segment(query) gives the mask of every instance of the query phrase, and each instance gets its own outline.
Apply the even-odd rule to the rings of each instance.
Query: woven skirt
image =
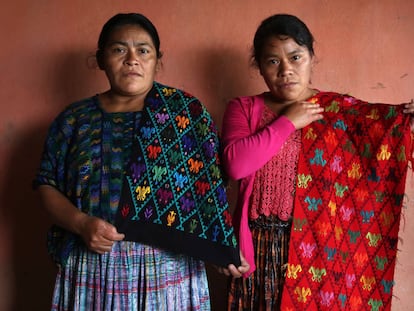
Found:
[[[138,243],[121,241],[115,243],[111,252],[101,255],[89,251],[84,246],[79,246],[73,250],[66,266],[61,267],[58,272],[52,304],[52,310],[65,310],[94,311],[114,310],[118,311],[155,310],[175,311],[180,310],[210,310],[210,302],[207,277],[204,264],[205,263],[183,255],[178,255]]]
[[[269,311],[280,310],[280,304],[288,254],[288,250],[291,225],[291,221],[282,221],[274,217],[266,217],[262,216],[249,223],[252,234],[255,253],[255,258],[256,270],[247,278],[232,278],[229,287],[228,310],[235,311],[260,311],[264,310]]]

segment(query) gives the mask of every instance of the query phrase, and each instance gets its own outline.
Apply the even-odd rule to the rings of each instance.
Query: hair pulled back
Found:
[[[295,16],[287,14],[275,14],[262,21],[255,34],[253,44],[253,59],[258,65],[266,42],[270,37],[285,36],[292,38],[298,45],[306,46],[312,56],[314,55],[314,51],[313,46],[314,40],[313,36],[305,23]]]

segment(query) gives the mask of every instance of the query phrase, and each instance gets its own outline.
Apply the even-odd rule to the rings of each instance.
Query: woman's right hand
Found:
[[[308,125],[313,122],[324,118],[322,113],[324,110],[319,104],[303,101],[305,102],[297,102],[289,105],[282,113],[284,115],[292,122],[296,129],[300,129]]]
[[[120,241],[124,239],[124,234],[118,233],[115,227],[111,224],[99,218],[91,216],[86,216],[80,228],[80,234],[88,248],[92,251],[96,252],[100,254],[111,251],[113,245],[115,241]]]
[[[48,185],[42,185],[38,187],[44,207],[51,217],[53,222],[57,225],[69,231],[81,236],[89,249],[100,254],[111,251],[113,245],[115,241],[119,241],[124,239],[124,235],[117,232],[116,228],[111,224],[98,217],[90,216],[80,210],[71,203],[68,198],[55,188]]]
[[[240,278],[243,274],[248,272],[250,268],[249,264],[243,255],[241,251],[240,250],[240,255],[241,265],[237,267],[233,264],[229,264],[227,268],[221,267],[216,267],[219,273],[225,274],[227,276],[231,276],[234,278]]]

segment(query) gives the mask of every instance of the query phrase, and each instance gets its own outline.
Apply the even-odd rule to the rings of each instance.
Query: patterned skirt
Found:
[[[291,221],[282,221],[276,218],[260,216],[257,220],[250,221],[250,227],[252,234],[255,251],[255,259],[256,269],[253,274],[246,278],[231,279],[230,284],[228,302],[228,310],[237,311],[260,311],[264,310],[269,311],[280,310],[280,304],[287,260],[288,260],[288,250],[291,225]]]
[[[138,243],[121,241],[115,243],[111,252],[101,255],[91,252],[81,246],[74,249],[70,256],[67,265],[58,272],[52,304],[52,310],[66,310],[93,311],[114,310],[118,311],[143,310],[164,310],[168,311],[185,310],[210,310],[210,302],[207,277],[204,263],[183,255],[178,255]]]

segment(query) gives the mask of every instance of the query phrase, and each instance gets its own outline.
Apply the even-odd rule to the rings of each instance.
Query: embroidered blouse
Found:
[[[251,198],[251,206],[249,212],[249,219],[256,219],[261,215],[267,216],[276,215],[280,219],[286,221],[291,217],[292,212],[295,187],[294,186],[295,182],[296,166],[301,143],[300,138],[300,131],[294,131],[288,138],[281,148],[279,152],[272,157],[263,167],[256,172],[253,187]],[[259,129],[263,128],[278,117],[271,109],[266,106],[259,124]]]

